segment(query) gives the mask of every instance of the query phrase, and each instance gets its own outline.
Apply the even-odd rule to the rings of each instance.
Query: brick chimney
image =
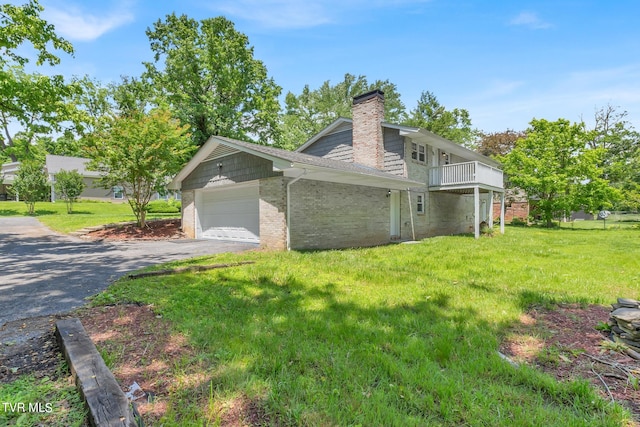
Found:
[[[378,89],[355,97],[354,96],[352,110],[353,120],[353,162],[378,169],[383,169],[384,157],[384,151],[383,132],[381,124],[384,120],[384,93]]]

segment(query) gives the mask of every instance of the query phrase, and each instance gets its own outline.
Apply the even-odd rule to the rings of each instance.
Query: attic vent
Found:
[[[219,158],[234,154],[239,152],[239,150],[228,147],[220,144],[217,148],[215,148],[213,152],[207,157],[204,160],[204,162],[210,161]]]

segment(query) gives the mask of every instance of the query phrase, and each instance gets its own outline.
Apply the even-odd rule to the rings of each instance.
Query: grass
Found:
[[[32,426],[39,425],[72,427],[85,425],[86,415],[82,400],[73,383],[67,375],[59,375],[57,380],[52,380],[47,377],[39,379],[32,376],[24,376],[19,379],[8,384],[0,384],[0,421],[0,425]],[[67,367],[61,366],[61,370]]]
[[[67,214],[65,202],[38,202],[35,206],[37,219],[55,231],[66,233],[78,230],[87,227],[113,223],[135,221],[136,219],[127,203],[96,202],[90,201],[81,201],[74,204],[73,214]],[[11,201],[0,202],[0,216],[27,216],[26,203]],[[180,217],[179,213],[164,214],[160,213],[147,213],[147,219]]]
[[[588,230],[592,230],[636,228],[640,227],[640,214],[615,213],[614,211],[605,221],[596,219],[592,220],[578,220],[566,222],[560,222],[558,226],[561,228]]]
[[[116,282],[93,302],[133,301],[154,305],[155,310],[186,336],[198,355],[191,360],[177,360],[164,425],[199,425],[220,423],[225,409],[242,400],[251,400],[271,423],[286,425],[380,425],[603,426],[623,426],[631,417],[621,406],[607,404],[584,379],[561,383],[529,367],[514,368],[497,355],[498,344],[510,325],[531,305],[551,305],[562,302],[611,304],[617,296],[639,298],[640,271],[637,254],[640,249],[639,231],[631,229],[602,230],[550,229],[507,227],[507,235],[476,240],[467,236],[437,237],[416,244],[336,251],[227,254],[172,265],[256,260],[256,264],[206,272]]]

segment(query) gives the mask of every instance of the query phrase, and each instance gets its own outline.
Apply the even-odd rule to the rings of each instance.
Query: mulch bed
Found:
[[[561,382],[579,378],[587,379],[598,390],[604,399],[613,400],[629,409],[632,413],[636,421],[640,421],[640,390],[626,372],[632,372],[636,378],[640,378],[640,361],[635,360],[624,354],[608,349],[609,333],[594,329],[600,322],[606,323],[609,317],[610,307],[595,305],[584,307],[573,305],[561,305],[551,310],[536,307],[521,317],[520,323],[514,326],[500,347],[500,351],[517,363],[531,365],[554,376]]]
[[[147,220],[145,227],[139,227],[134,224],[129,224],[115,225],[87,233],[83,237],[95,240],[113,240],[117,241],[130,240],[156,240],[181,239],[186,237],[181,228],[181,221],[178,217],[173,219]]]

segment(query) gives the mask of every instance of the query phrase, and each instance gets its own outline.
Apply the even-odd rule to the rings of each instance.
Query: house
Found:
[[[48,177],[48,181],[51,187],[50,200],[54,203],[57,199],[54,186],[56,174],[63,170],[68,171],[76,170],[81,175],[86,186],[80,196],[81,199],[90,200],[112,201],[116,202],[124,200],[122,189],[115,187],[111,189],[105,189],[97,185],[97,180],[101,177],[100,172],[87,169],[87,165],[92,160],[85,158],[54,155],[46,155],[44,170]],[[13,162],[2,165],[1,174],[3,178],[0,187],[0,200],[6,200],[8,197],[8,189],[12,184],[19,169],[20,162]]]
[[[497,162],[422,129],[384,122],[384,94],[378,90],[353,98],[353,119],[340,118],[293,152],[212,135],[168,187],[182,190],[182,222],[185,233],[191,237],[256,242],[267,249],[319,249],[379,245],[395,241],[414,240],[431,236],[473,232],[479,237],[481,222],[493,225],[492,204],[494,192],[504,195],[503,176]]]

